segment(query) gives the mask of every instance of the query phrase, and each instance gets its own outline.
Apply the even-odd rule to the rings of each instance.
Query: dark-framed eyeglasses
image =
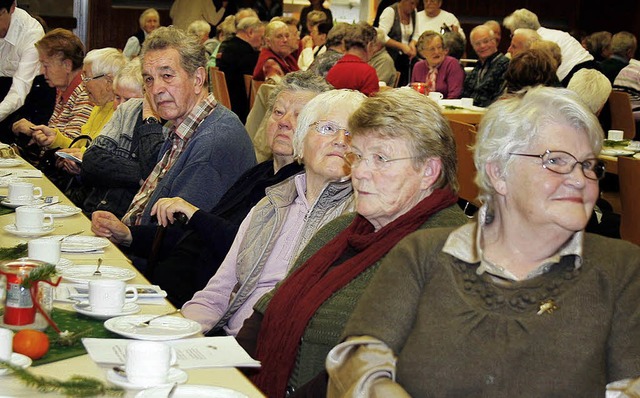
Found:
[[[91,77],[87,77],[83,75],[81,76],[82,82],[83,83],[85,84],[89,82],[90,81],[101,78],[106,76],[106,74],[101,74]]]
[[[331,121],[321,120],[309,125],[309,127],[314,126],[316,131],[320,134],[326,136],[333,136],[337,135],[340,131],[344,132],[345,136],[350,136],[350,133],[347,128],[340,125]]]
[[[542,154],[509,153],[510,155],[540,158],[542,161],[542,167],[550,171],[560,174],[568,174],[572,172],[576,165],[581,165],[583,175],[587,178],[593,180],[599,180],[603,178],[605,174],[605,163],[595,158],[591,158],[580,161],[573,155],[567,152],[558,150],[547,150]]]
[[[367,156],[364,156],[361,154],[353,152],[347,152],[344,157],[345,161],[352,167],[357,167],[364,160],[367,165],[372,167],[376,170],[380,170],[386,168],[389,163],[397,161],[410,159],[414,159],[417,157],[405,157],[389,159],[380,154],[374,153]]]

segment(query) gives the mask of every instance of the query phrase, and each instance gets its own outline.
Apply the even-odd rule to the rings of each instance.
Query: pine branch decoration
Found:
[[[0,361],[0,367],[10,369],[26,386],[34,388],[41,392],[56,392],[71,397],[89,397],[99,395],[122,396],[125,391],[118,387],[110,387],[98,379],[87,377],[74,375],[65,381],[43,376],[36,376],[29,371],[5,361]]]
[[[27,255],[28,247],[27,243],[22,243],[12,247],[4,248],[0,248],[0,261],[9,260],[14,260]]]
[[[22,281],[21,285],[26,288],[30,288],[33,283],[38,281],[42,281],[49,280],[56,275],[56,265],[47,263],[43,265],[33,269]]]

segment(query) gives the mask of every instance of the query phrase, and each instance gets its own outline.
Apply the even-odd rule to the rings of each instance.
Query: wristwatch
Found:
[[[159,124],[160,122],[158,119],[152,116],[151,116],[144,119],[143,120],[143,124]]]

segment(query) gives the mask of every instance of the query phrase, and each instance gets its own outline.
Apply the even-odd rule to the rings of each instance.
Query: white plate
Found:
[[[32,360],[28,357],[22,354],[17,353],[13,352],[11,356],[10,361],[11,365],[18,366],[24,369],[30,367],[32,363]],[[2,375],[6,374],[9,370],[9,369],[4,368],[0,368],[0,375]]]
[[[248,398],[248,396],[240,392],[221,387],[200,385],[183,385],[177,387],[171,396],[173,398]],[[166,398],[171,390],[172,386],[157,386],[141,391],[135,395],[135,398]]]
[[[54,204],[56,205],[52,205],[44,207],[45,215],[50,214],[55,218],[67,217],[73,215],[80,213],[81,209],[77,207],[68,205]]]
[[[7,168],[11,167],[15,167],[20,165],[24,162],[22,160],[13,158],[0,158],[0,167]]]
[[[627,146],[622,149],[635,152],[640,152],[640,146]]]
[[[57,264],[56,265],[56,270],[59,272],[61,272],[66,269],[73,265],[73,263],[71,260],[64,258],[60,258]]]
[[[146,315],[134,315],[112,318],[104,322],[105,328],[122,336],[142,340],[162,341],[178,339],[190,336],[202,331],[200,324],[192,320],[177,316],[167,316],[151,321],[150,326],[144,327],[136,326],[139,324],[155,316],[148,314]]]
[[[104,320],[119,316],[135,314],[140,311],[140,307],[135,303],[125,303],[123,309],[118,313],[97,313],[91,310],[91,306],[87,303],[77,303],[73,305],[73,309],[78,313],[98,319]]]
[[[127,378],[116,373],[113,369],[109,369],[107,373],[107,380],[112,383],[120,387],[128,389],[141,389],[148,388],[148,385],[138,385],[130,383]],[[169,386],[169,391],[174,383],[182,384],[186,382],[188,378],[187,373],[180,369],[171,367],[169,370],[168,379],[168,383],[162,386]]]
[[[10,208],[16,208],[21,206],[30,205],[40,205],[44,203],[45,202],[41,199],[35,199],[30,202],[12,202],[7,198],[6,198],[0,202],[3,205]]]
[[[109,240],[105,238],[92,236],[81,236],[73,236],[67,237],[62,241],[61,248],[61,252],[74,253],[78,253],[89,252],[105,248],[111,244]],[[54,236],[54,238],[62,238],[66,235],[60,235],[58,236]]]
[[[632,155],[636,152],[632,151],[623,149],[615,149],[605,148],[607,149],[602,149],[600,153],[601,155],[612,156],[623,156]]]
[[[74,283],[87,283],[91,280],[108,279],[115,279],[125,281],[135,278],[136,274],[135,272],[129,269],[113,266],[101,266],[100,269],[101,275],[97,276],[93,275],[98,265],[82,265],[80,266],[70,267],[62,272],[62,276],[66,281]]]
[[[22,182],[26,181],[22,178],[12,175],[6,175],[8,176],[0,177],[0,187],[8,187],[9,184],[15,182]]]
[[[40,230],[18,230],[14,224],[9,224],[4,227],[4,230],[9,233],[16,236],[30,238],[43,236],[48,234],[52,232],[55,228],[54,226],[47,226]]]

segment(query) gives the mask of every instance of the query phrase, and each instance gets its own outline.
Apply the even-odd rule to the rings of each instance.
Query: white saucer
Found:
[[[150,385],[138,385],[130,383],[127,378],[120,375],[116,373],[113,369],[109,369],[107,373],[107,380],[117,386],[129,389],[139,390],[144,389],[151,387],[155,387],[171,385],[175,383],[182,384],[186,382],[188,378],[187,373],[180,369],[172,367],[169,371],[168,379],[166,384],[156,386]]]
[[[4,177],[0,177],[0,187],[8,187],[9,183],[18,182],[24,182],[25,180],[19,177],[12,175],[5,175]]]
[[[61,257],[56,265],[56,270],[60,272],[68,268],[74,264],[71,260],[64,258]]]
[[[45,227],[40,230],[18,230],[14,224],[9,224],[4,227],[4,230],[9,233],[16,236],[30,238],[34,237],[38,237],[46,235],[52,232],[55,228],[53,225]]]
[[[625,156],[632,155],[636,152],[630,150],[606,148],[601,150],[600,154],[602,155],[611,156]]]
[[[45,215],[50,214],[55,218],[59,218],[71,216],[80,213],[81,209],[75,206],[64,205],[60,204],[56,204],[44,207]]]
[[[22,354],[17,353],[13,352],[12,354],[9,362],[14,366],[18,366],[24,369],[30,367],[32,363],[32,360],[28,357]],[[10,369],[4,368],[0,368],[0,376],[6,374],[9,370]]]
[[[46,320],[40,313],[36,313],[34,322],[30,324],[22,325],[11,325],[4,323],[4,320],[3,316],[0,316],[0,327],[17,331],[27,329],[33,329],[43,331],[49,326]]]
[[[24,163],[23,162],[23,161],[19,159],[13,158],[0,158],[0,167],[5,168],[9,168],[18,166]]]
[[[88,316],[98,319],[104,320],[119,316],[135,314],[140,311],[140,307],[135,303],[125,303],[122,310],[117,313],[97,313],[92,311],[90,304],[86,303],[77,303],[73,305],[73,309],[79,313]]]
[[[44,203],[44,200],[40,199],[35,199],[29,202],[14,202],[10,201],[7,197],[0,202],[0,204],[1,204],[7,207],[12,208],[16,208],[21,206],[32,205],[39,205]]]
[[[194,385],[182,385],[177,387],[170,397],[175,398],[248,398],[248,396],[240,392],[226,388],[216,386]],[[173,386],[152,387],[144,390],[136,394],[134,398],[166,398],[171,390]]]

